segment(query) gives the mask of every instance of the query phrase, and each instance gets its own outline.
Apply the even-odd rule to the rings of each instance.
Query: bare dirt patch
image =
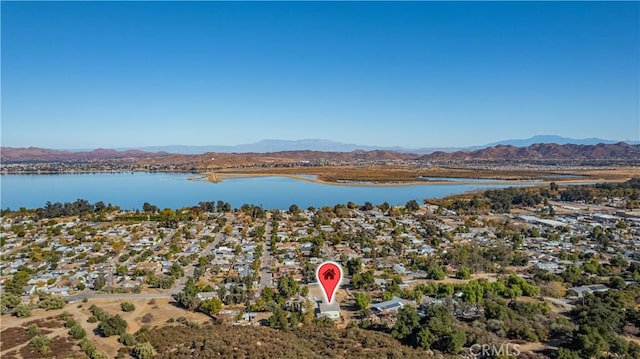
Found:
[[[78,342],[68,337],[62,337],[58,336],[53,338],[49,346],[51,350],[51,353],[45,357],[56,358],[82,358],[87,357],[80,350],[76,343]],[[40,352],[30,345],[25,345],[19,350],[19,354],[25,359],[37,359],[43,357]]]
[[[87,338],[96,345],[97,350],[104,352],[107,356],[112,358],[117,356],[118,351],[124,346],[118,342],[118,336],[104,337],[100,336],[95,330],[99,323],[88,323],[87,319],[92,315],[88,308],[93,304],[101,308],[111,315],[119,315],[128,322],[127,332],[133,334],[144,326],[164,326],[169,318],[177,319],[181,316],[201,324],[211,323],[212,319],[208,316],[202,313],[197,313],[189,312],[173,304],[173,300],[168,298],[160,299],[128,299],[124,300],[112,299],[92,299],[85,305],[81,308],[70,306],[65,308],[84,329],[87,333]],[[135,305],[136,309],[131,312],[123,312],[119,304],[124,301],[129,302]]]
[[[212,318],[202,313],[190,312],[175,305],[172,299],[155,299],[151,301],[144,299],[126,300],[135,305],[136,309],[131,312],[123,312],[120,307],[121,300],[91,300],[92,304],[100,307],[110,314],[117,314],[123,317],[127,321],[128,325],[127,332],[131,333],[135,332],[145,325],[155,326],[162,325],[170,318],[176,319],[182,316],[188,319],[202,324],[211,322]]]
[[[28,343],[35,336],[27,333],[27,328],[31,325],[37,326],[41,335],[44,335],[52,339],[49,345],[51,352],[47,357],[56,358],[84,358],[85,356],[80,350],[78,346],[78,341],[71,338],[68,334],[63,321],[56,316],[51,316],[43,317],[52,313],[35,312],[35,314],[41,317],[36,319],[30,318],[23,318],[19,321],[7,321],[13,325],[8,327],[0,332],[1,343],[0,350],[3,358],[43,358],[42,354]],[[3,327],[7,324],[3,319]]]
[[[34,320],[31,318],[25,318],[20,322],[9,320],[5,321],[3,316],[3,329],[0,333],[0,352],[5,352],[5,351],[28,343],[33,336],[27,333],[26,329],[31,325],[36,325],[39,329],[41,334],[45,335],[53,333],[56,330],[51,330],[49,329],[63,328],[64,324],[61,320],[53,316],[46,316]],[[45,313],[43,312],[37,314],[43,315]],[[9,319],[13,317],[5,317]]]
[[[27,327],[31,325],[35,325],[40,328],[59,328],[64,326],[64,322],[59,319],[59,318],[51,316],[34,320],[22,324],[23,327]]]
[[[25,328],[21,327],[13,327],[2,330],[4,331],[0,332],[1,344],[0,351],[3,352],[9,349],[28,343],[33,336],[28,334]],[[41,334],[48,334],[53,332],[45,329],[41,329]]]

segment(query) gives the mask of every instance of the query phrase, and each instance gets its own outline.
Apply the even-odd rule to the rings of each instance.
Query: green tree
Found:
[[[409,200],[405,205],[405,209],[408,211],[413,212],[417,211],[420,207],[417,201],[415,200]]]
[[[432,266],[427,269],[427,273],[426,275],[427,279],[443,280],[445,278],[446,274],[444,270],[440,267]]]
[[[356,304],[359,310],[363,310],[367,309],[370,303],[370,300],[368,296],[364,293],[360,293],[362,292],[356,294],[355,298]]]
[[[150,285],[161,289],[167,289],[171,288],[174,284],[175,280],[175,278],[171,276],[162,276],[164,277],[154,278],[150,283]]]
[[[12,278],[5,281],[4,286],[4,293],[8,293],[13,294],[17,296],[21,296],[24,292],[24,288],[29,280],[30,274],[24,270],[20,270],[14,274]]]
[[[616,289],[623,289],[626,285],[625,281],[622,277],[618,276],[612,276],[611,278],[610,276],[609,285],[610,287]]]
[[[178,303],[189,310],[194,310],[199,305],[196,295],[198,293],[198,289],[196,285],[195,280],[191,277],[189,277],[182,291],[177,295],[176,299]]]
[[[96,348],[94,344],[85,337],[81,340],[80,344],[80,348],[86,353],[89,358],[93,358],[96,354]]]
[[[101,290],[106,284],[106,280],[104,276],[103,275],[99,275],[98,277],[94,279],[94,283],[93,284],[94,290]]]
[[[597,329],[587,326],[583,326],[577,334],[574,340],[577,348],[580,348],[581,357],[588,358],[594,357],[608,350],[609,350],[609,344],[607,340],[603,337]]]
[[[521,234],[520,233],[516,233],[511,237],[511,241],[514,249],[517,249],[521,247],[523,243],[523,238]]]
[[[127,312],[131,312],[135,310],[135,305],[129,302],[122,302],[120,305],[122,311]]]
[[[126,346],[132,346],[136,344],[136,341],[134,336],[128,333],[122,333],[119,338],[118,341]]]
[[[566,348],[561,348],[558,349],[558,350],[556,358],[559,359],[581,359],[579,353]]]
[[[360,271],[362,265],[362,261],[360,257],[355,257],[346,261],[346,267],[348,276],[352,276],[356,274]]]
[[[375,279],[372,271],[368,271],[366,272],[358,273],[353,276],[351,280],[351,286],[355,289],[370,289],[375,283]]]
[[[51,348],[50,350],[49,344],[51,343],[51,339],[43,335],[37,335],[31,339],[29,343],[32,346],[39,351],[41,355],[45,356],[51,353]]]
[[[81,339],[85,337],[86,337],[86,331],[79,325],[78,324],[71,326],[71,328],[69,330],[69,335],[76,339]]]
[[[178,262],[174,262],[170,268],[169,270],[170,276],[174,277],[175,278],[179,278],[184,276],[184,271]]]
[[[427,328],[431,334],[430,336],[424,333],[426,342],[431,344],[429,347],[451,354],[456,354],[459,352],[466,341],[466,336],[462,330],[454,326],[454,319],[450,311],[446,307],[440,306],[427,307],[425,311],[426,322],[423,328]],[[419,345],[424,347],[424,345],[420,344]]]
[[[464,267],[460,267],[456,274],[456,278],[460,279],[469,280],[471,277],[471,273],[470,268],[462,266]]]
[[[417,335],[417,343],[420,348],[427,350],[431,349],[431,347],[436,340],[435,336],[433,334],[429,329],[429,328],[425,326],[425,327],[421,328]]]
[[[205,300],[200,303],[200,309],[205,313],[211,315],[216,315],[222,308],[223,303],[222,302],[219,298],[213,298]]]
[[[419,317],[416,308],[411,306],[402,307],[398,312],[397,318],[391,334],[396,338],[400,340],[404,340],[412,335],[417,328],[419,328]]]
[[[485,286],[480,282],[476,280],[471,280],[465,285],[460,289],[463,294],[463,299],[467,302],[472,304],[476,304],[481,302],[483,298],[485,290]]]
[[[119,276],[123,276],[127,274],[128,270],[126,265],[118,265],[116,268],[116,272]]]
[[[39,335],[41,332],[40,328],[36,325],[34,324],[30,324],[26,330],[27,334],[35,336],[35,335]]]
[[[102,335],[106,337],[116,335],[120,335],[125,332],[128,325],[126,321],[119,315],[111,316],[106,319],[106,320],[101,322],[98,326],[98,330],[102,333]]]
[[[60,296],[50,295],[52,296],[48,296],[43,300],[41,300],[38,304],[40,308],[47,310],[49,310],[62,309],[67,303],[66,299]]]
[[[287,313],[278,306],[274,304],[272,311],[272,316],[268,320],[269,327],[276,329],[284,330],[288,330],[289,326],[287,317]]]
[[[13,311],[14,315],[21,318],[26,317],[30,317],[32,313],[32,310],[29,304],[21,303],[15,307]]]
[[[285,298],[289,298],[299,293],[299,285],[297,281],[293,277],[289,275],[284,275],[286,276],[281,277],[279,281],[277,286],[279,294]]]
[[[457,354],[461,350],[464,345],[466,341],[466,335],[462,330],[458,329],[452,329],[449,333],[445,335],[442,345],[440,349],[446,353],[453,354]]]
[[[155,351],[152,345],[148,342],[143,342],[145,343],[140,343],[136,344],[132,352],[134,357],[138,359],[150,359],[154,357],[155,355]]]
[[[102,308],[98,307],[95,305],[91,305],[89,308],[89,309],[94,317],[95,316],[99,321],[103,321],[107,320],[109,316]]]
[[[304,311],[303,322],[306,324],[311,324],[313,321],[315,317],[315,306],[313,302],[309,300],[306,300],[304,306]]]
[[[19,296],[9,292],[5,292],[0,296],[0,300],[1,314],[5,314],[7,313],[21,303],[21,300]]]

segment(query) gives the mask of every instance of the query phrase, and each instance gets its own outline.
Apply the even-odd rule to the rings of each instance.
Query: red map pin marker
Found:
[[[329,261],[321,264],[317,269],[316,273],[316,277],[318,281],[321,285],[327,303],[332,303],[334,298],[334,294],[336,290],[339,285],[342,278],[342,271],[339,265],[334,262]]]

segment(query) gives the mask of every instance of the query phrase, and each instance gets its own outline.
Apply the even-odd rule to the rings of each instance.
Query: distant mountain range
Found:
[[[537,144],[547,144],[552,143],[561,145],[565,144],[586,145],[609,144],[613,144],[623,142],[634,145],[635,144],[640,144],[640,141],[631,141],[609,140],[598,138],[592,138],[578,139],[563,137],[555,135],[539,135],[524,139],[513,139],[492,143],[477,147],[473,147],[470,149],[475,149],[492,147],[500,145],[507,145],[517,147],[525,147]]]
[[[269,153],[287,151],[300,151],[304,150],[328,152],[349,152],[357,150],[370,151],[376,150],[400,152],[404,153],[427,154],[437,152],[452,152],[468,150],[474,150],[502,145],[508,145],[516,147],[524,147],[539,143],[594,145],[601,143],[608,144],[614,144],[622,141],[596,138],[576,139],[552,135],[539,135],[526,139],[511,139],[479,146],[465,147],[449,147],[437,148],[433,147],[415,148],[396,146],[378,146],[351,144],[322,139],[281,140],[271,139],[264,140],[253,143],[230,146],[215,145],[205,146],[185,146],[181,145],[141,147],[135,148],[124,148],[120,150],[141,150],[147,152],[163,152],[179,154],[200,154],[209,152],[226,153]],[[640,141],[623,141],[629,144],[640,144]]]
[[[0,147],[0,157],[3,162],[32,162],[41,161],[45,162],[58,161],[63,161],[67,162],[76,161],[85,161],[115,159],[139,159],[165,157],[171,155],[165,152],[158,152],[152,153],[139,150],[131,150],[119,151],[111,149],[97,149],[89,151],[74,151],[47,149],[34,147],[24,148]]]
[[[510,145],[499,145],[472,151],[459,151],[451,153],[442,152],[435,152],[421,157],[422,160],[429,161],[466,161],[489,160],[514,161],[541,160],[612,160],[617,159],[636,160],[640,159],[640,144],[632,145],[622,142],[614,144],[609,144],[599,143],[595,145],[587,145],[544,143],[538,143],[523,147],[518,147]]]
[[[358,150],[367,151],[372,151],[376,150],[423,154],[439,151],[445,151],[449,152],[459,150],[459,148],[426,148],[416,149],[397,146],[379,146],[363,145],[344,143],[323,139],[280,140],[274,139],[266,139],[254,143],[229,146],[220,145],[198,146],[185,146],[181,145],[159,146],[139,147],[134,149],[152,152],[162,151],[179,154],[200,154],[209,152],[224,153],[269,153],[287,151],[310,151],[333,152],[349,152]],[[122,150],[128,150],[133,148],[122,148]]]
[[[101,149],[85,152],[76,152],[44,149],[40,148],[18,148],[2,147],[0,151],[1,162],[74,161],[84,161],[114,159],[131,159],[139,162],[172,164],[181,163],[190,163],[196,166],[233,167],[240,165],[287,163],[316,160],[335,162],[408,160],[430,161],[501,160],[507,161],[546,160],[598,160],[615,159],[636,160],[640,159],[640,144],[631,145],[623,142],[614,144],[579,145],[573,144],[537,143],[523,148],[510,145],[500,145],[474,150],[458,151],[452,152],[438,151],[428,154],[420,154],[388,150],[356,151],[317,151],[307,150],[277,151],[266,153],[251,152],[235,153],[210,152],[203,154],[170,154],[166,152],[148,152],[137,150],[120,151]]]

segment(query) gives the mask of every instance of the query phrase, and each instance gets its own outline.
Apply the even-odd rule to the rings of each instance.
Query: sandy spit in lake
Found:
[[[316,178],[312,178],[291,174],[252,173],[240,173],[227,172],[223,173],[207,173],[206,178],[211,182],[218,183],[226,179],[250,178],[261,177],[285,177],[308,182],[326,185],[360,187],[390,187],[397,186],[442,185],[506,185],[510,184],[517,185],[540,186],[548,186],[552,181],[509,181],[488,179],[482,182],[474,181],[448,181],[444,180],[440,181],[409,181],[379,182],[363,181],[337,182],[327,181]],[[559,184],[582,183],[586,184],[599,182],[595,180],[573,179],[554,181]]]

